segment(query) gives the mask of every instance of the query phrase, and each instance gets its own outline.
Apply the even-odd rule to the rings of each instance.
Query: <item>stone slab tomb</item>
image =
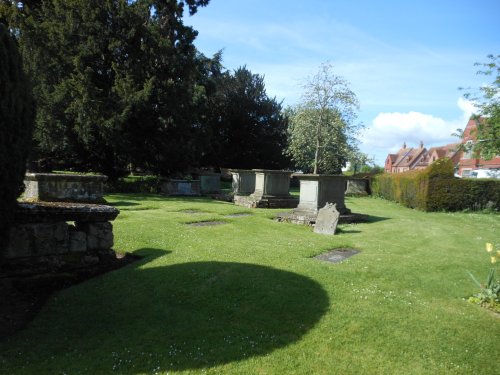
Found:
[[[171,196],[201,196],[201,189],[200,180],[188,180],[172,179],[162,181],[160,189],[161,193]]]
[[[288,222],[307,225],[315,225],[319,210],[328,203],[335,204],[337,210],[340,214],[339,223],[346,223],[365,221],[367,216],[353,213],[345,206],[345,194],[347,177],[340,175],[297,174],[293,174],[300,182],[300,194],[298,206],[291,212],[280,213],[276,219],[283,222]]]
[[[232,187],[234,196],[248,196],[255,191],[255,172],[251,170],[239,169],[230,169],[229,171],[232,175]]]
[[[104,203],[103,195],[107,176],[101,175],[66,174],[44,173],[26,173],[24,181],[25,185],[25,191],[22,199],[34,201],[51,201],[99,203]]]
[[[40,202],[34,203],[19,203],[14,215],[14,223],[9,232],[9,240],[5,255],[6,261],[16,261],[23,260],[30,263],[40,263],[52,269],[64,266],[71,262],[73,266],[81,266],[90,261],[96,264],[102,256],[109,256],[113,245],[113,228],[111,222],[119,215],[119,210],[110,206],[93,204]]]
[[[299,200],[289,194],[290,182],[290,178],[293,172],[287,171],[257,169],[253,169],[252,171],[255,177],[255,187],[253,192],[249,196],[243,195],[235,194],[234,199],[235,204],[251,208],[291,208],[296,206]]]

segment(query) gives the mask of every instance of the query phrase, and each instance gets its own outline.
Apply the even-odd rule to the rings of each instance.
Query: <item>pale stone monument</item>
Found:
[[[336,204],[327,203],[324,207],[319,210],[314,228],[314,232],[316,233],[330,235],[334,235],[336,230],[337,225],[340,217],[340,213],[336,209]]]
[[[345,194],[347,177],[342,175],[295,174],[294,175],[300,182],[300,197],[298,206],[291,213],[281,213],[277,218],[278,221],[290,222],[298,224],[313,225],[316,221],[319,210],[329,202],[336,205],[336,209],[340,214],[340,222],[346,223],[362,221],[366,219],[366,215],[354,214],[345,206]]]
[[[300,196],[299,205],[294,209],[294,213],[315,216],[317,215],[320,208],[324,207],[327,202],[334,203],[337,209],[340,214],[349,214],[350,210],[345,205],[345,194],[347,177],[340,175],[325,175],[303,174],[296,174],[293,176],[300,180]]]
[[[251,170],[239,169],[230,169],[229,171],[232,175],[232,180],[233,196],[247,196],[251,194],[255,191],[255,181],[256,177],[255,172]]]
[[[290,185],[290,178],[293,172],[287,171],[260,169],[253,169],[252,171],[255,177],[255,187],[253,192],[249,196],[235,195],[234,200],[235,204],[251,208],[290,208],[295,207],[298,201],[297,199],[290,195],[289,191]]]

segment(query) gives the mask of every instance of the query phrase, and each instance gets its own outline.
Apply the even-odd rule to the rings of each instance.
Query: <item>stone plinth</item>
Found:
[[[251,170],[237,169],[230,169],[229,171],[232,175],[232,180],[233,196],[247,196],[251,194],[255,191],[255,172]]]
[[[107,180],[107,176],[101,175],[65,174],[41,173],[26,173],[24,182],[26,187],[23,195],[23,199],[39,201],[63,201],[80,202],[99,203],[104,202],[103,196],[105,183]]]
[[[253,193],[248,196],[235,195],[234,200],[235,204],[251,208],[291,208],[296,206],[298,200],[290,195],[289,191],[290,183],[290,177],[293,172],[287,171],[270,170],[260,169],[254,169],[253,172],[255,176],[255,188]]]
[[[300,195],[299,204],[292,212],[297,215],[316,216],[320,208],[324,207],[327,203],[336,204],[337,211],[342,215],[350,214],[350,210],[345,205],[346,177],[341,175],[326,175],[304,174],[297,174],[293,176],[300,180]]]
[[[221,190],[220,184],[221,174],[217,173],[200,173],[199,175],[201,194],[220,194]]]
[[[162,181],[160,190],[162,194],[173,196],[200,196],[201,193],[200,180],[188,180],[172,179]]]

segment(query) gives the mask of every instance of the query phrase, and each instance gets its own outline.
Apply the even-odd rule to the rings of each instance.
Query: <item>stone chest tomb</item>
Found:
[[[44,173],[26,173],[24,182],[25,184],[25,191],[22,197],[27,200],[44,201],[53,201],[100,203],[104,202],[103,196],[105,184],[108,176],[100,175],[66,174]]]

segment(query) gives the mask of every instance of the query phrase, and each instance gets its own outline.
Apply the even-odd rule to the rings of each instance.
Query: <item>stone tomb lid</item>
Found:
[[[285,170],[280,170],[262,169],[253,169],[250,171],[260,173],[269,173],[290,174],[290,175],[294,173],[293,171]]]
[[[57,179],[57,180],[76,181],[97,181],[104,182],[109,178],[105,175],[84,174],[62,173],[26,173],[24,179],[28,181],[51,181]]]
[[[295,173],[291,176],[300,179],[308,179],[312,180],[325,179],[347,179],[348,177],[349,176],[341,175],[333,175],[313,174],[309,174]]]
[[[104,222],[113,220],[119,215],[119,210],[114,207],[106,205],[77,203],[57,202],[38,202],[34,203],[26,202],[19,202],[14,214],[14,218],[15,222],[20,223],[47,222],[69,221],[90,222]]]

